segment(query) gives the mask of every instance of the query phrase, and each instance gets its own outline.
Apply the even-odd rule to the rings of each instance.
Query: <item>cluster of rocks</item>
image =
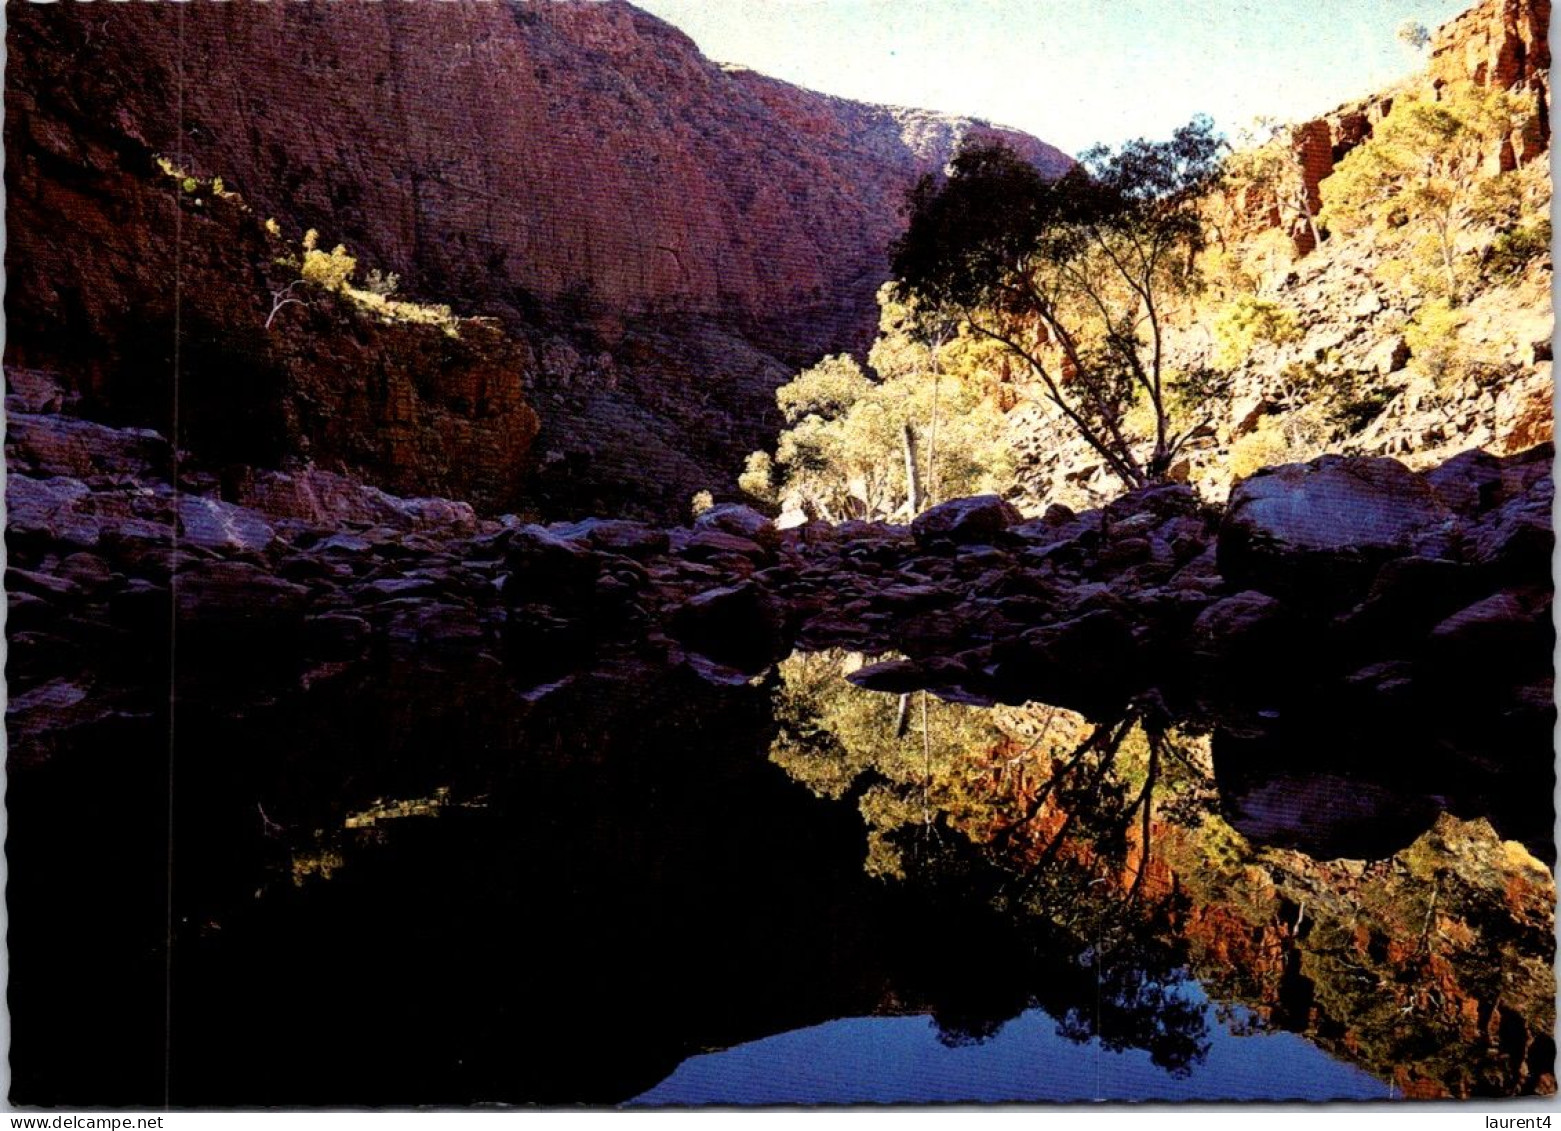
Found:
[[[412,665],[428,674],[497,670],[518,695],[536,695],[611,651],[691,664],[709,680],[743,682],[795,649],[841,648],[900,657],[862,668],[852,679],[877,691],[924,689],[968,703],[1041,701],[1101,718],[1137,702],[1182,719],[1235,701],[1258,707],[1343,695],[1447,718],[1450,692],[1468,719],[1495,720],[1548,763],[1551,706],[1551,447],[1501,459],[1473,451],[1421,476],[1388,459],[1332,457],[1266,470],[1241,483],[1220,512],[1180,484],[1148,488],[1081,515],[1059,505],[1030,520],[996,497],[955,500],[926,511],[909,527],[859,523],[782,530],[740,505],[716,506],[682,529],[600,518],[547,526],[479,517],[465,504],[397,498],[322,471],[249,472],[223,483],[192,474],[174,491],[167,444],[157,434],[47,415],[14,414],[7,446],[12,759],[43,759],[63,732],[168,692],[145,673],[164,670],[171,631],[182,650],[181,691],[294,694],[376,664]]]

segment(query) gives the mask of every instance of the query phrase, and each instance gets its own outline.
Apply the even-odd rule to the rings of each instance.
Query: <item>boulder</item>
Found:
[[[687,600],[672,613],[669,626],[673,636],[688,648],[720,663],[745,672],[759,671],[779,657],[785,620],[781,611],[759,587],[751,582],[743,582],[737,585],[706,590]]]
[[[97,545],[100,525],[78,513],[78,506],[90,498],[91,490],[79,480],[63,477],[37,478],[11,473],[6,480],[7,533],[12,537],[27,535],[52,542],[67,541],[90,547]]]
[[[506,551],[506,563],[513,573],[505,593],[516,601],[527,599],[537,588],[565,590],[583,589],[593,583],[600,567],[600,560],[593,554],[537,525],[525,525],[513,532]]]
[[[1238,484],[1231,494],[1217,544],[1219,568],[1230,583],[1308,605],[1336,607],[1359,599],[1385,559],[1412,552],[1420,541],[1451,530],[1454,519],[1424,479],[1392,459],[1324,456],[1309,463],[1266,468]]]
[[[745,536],[714,528],[696,530],[686,535],[681,535],[673,541],[673,549],[682,556],[695,560],[705,561],[728,555],[756,561],[769,558],[770,552],[762,544]]]
[[[962,545],[986,543],[1023,519],[1020,513],[1010,504],[995,494],[951,500],[931,508],[915,518],[912,523],[912,535],[919,546],[941,541]]]
[[[1448,508],[1461,515],[1474,516],[1497,504],[1503,495],[1502,460],[1482,450],[1472,449],[1455,456],[1425,473],[1424,478],[1438,498]]]
[[[713,530],[736,536],[758,544],[771,551],[778,549],[780,545],[779,532],[772,521],[758,512],[744,505],[727,503],[714,506],[701,513],[694,521],[695,530]]]
[[[11,466],[44,475],[60,475],[84,478],[91,476],[144,476],[150,474],[165,474],[171,465],[171,450],[165,438],[152,430],[137,428],[116,428],[85,420],[47,414],[9,413],[6,426],[7,459]]]
[[[383,525],[399,531],[436,530],[465,534],[474,532],[478,521],[470,504],[441,498],[403,498],[342,475],[312,467],[294,472],[262,470],[245,472],[233,485],[231,497],[240,504],[273,519],[295,519],[321,527],[335,527],[348,523]]]
[[[442,663],[472,655],[483,646],[485,638],[482,626],[471,609],[449,603],[419,600],[405,604],[394,612],[387,625],[386,634],[392,656],[402,656],[424,667],[437,669]]]
[[[1411,352],[1403,335],[1395,335],[1382,340],[1367,353],[1363,362],[1363,369],[1385,376],[1402,370],[1410,360]]]
[[[273,528],[254,512],[213,498],[191,495],[180,496],[177,510],[181,538],[189,543],[214,550],[237,551],[261,551],[271,544],[275,536]]]
[[[1336,622],[1341,633],[1338,643],[1360,653],[1377,654],[1419,641],[1434,625],[1478,595],[1480,588],[1478,571],[1468,565],[1443,559],[1412,556],[1387,562],[1380,569],[1364,601]]]
[[[1528,459],[1527,454],[1502,462],[1500,486],[1487,489],[1498,501],[1466,523],[1462,545],[1466,559],[1480,566],[1500,584],[1550,584],[1551,557],[1554,546],[1552,523],[1554,488],[1548,458],[1541,460]],[[1549,457],[1549,445],[1537,450]]]
[[[1231,415],[1230,438],[1234,440],[1245,436],[1255,431],[1264,417],[1274,412],[1278,407],[1274,401],[1259,393],[1232,404]]]
[[[547,528],[549,533],[567,541],[580,543],[593,550],[636,559],[643,559],[665,553],[669,545],[669,538],[666,532],[642,523],[625,520],[593,518],[574,523],[552,525]]]
[[[237,561],[212,561],[199,564],[179,574],[176,587],[177,607],[181,625],[192,624],[230,629],[248,625],[262,630],[268,623],[302,616],[309,592],[306,588],[277,578],[259,566]]]
[[[1542,673],[1551,665],[1555,636],[1547,593],[1502,591],[1459,610],[1434,627],[1428,643],[1428,659],[1440,672],[1459,674],[1474,682],[1517,673]]]
[[[847,681],[866,690],[898,694],[919,690],[927,686],[927,674],[921,664],[910,660],[891,660],[863,667],[847,675]]]
[[[1222,599],[1204,608],[1194,621],[1191,632],[1192,647],[1196,652],[1220,663],[1238,665],[1277,659],[1293,644],[1294,617],[1279,600],[1265,593],[1247,590]]]

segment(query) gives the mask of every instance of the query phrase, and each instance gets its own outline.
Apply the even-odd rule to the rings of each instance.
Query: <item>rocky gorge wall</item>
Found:
[[[119,143],[177,155],[199,176],[221,176],[263,215],[320,231],[328,246],[339,240],[422,296],[457,300],[472,313],[505,313],[566,299],[607,322],[644,314],[705,314],[785,329],[787,343],[814,353],[854,333],[882,276],[904,189],[974,130],[997,134],[1054,173],[1069,159],[1035,139],[964,120],[864,106],[723,68],[702,57],[687,36],[624,3],[236,6],[19,9],[10,22],[13,91],[26,96],[15,113],[31,118],[55,109],[95,120]]]
[[[152,411],[143,374],[169,365],[175,291],[190,308],[184,331],[232,339],[219,354],[265,353],[287,335],[316,361],[291,369],[325,417],[339,375],[387,364],[393,342],[334,347],[299,327],[296,306],[261,335],[273,292],[286,283],[258,226],[269,219],[292,248],[313,227],[325,249],[342,242],[366,270],[398,273],[405,295],[500,319],[522,355],[511,367],[519,383],[497,400],[478,392],[457,398],[478,436],[499,428],[465,477],[407,435],[417,419],[383,387],[342,424],[360,438],[339,465],[396,491],[449,492],[485,505],[515,506],[520,479],[543,511],[679,514],[695,490],[725,483],[744,455],[773,434],[773,391],[795,365],[868,341],[905,190],[973,133],[998,136],[1053,173],[1071,162],[1038,140],[965,119],[850,103],[709,62],[682,33],[622,2],[433,5],[25,6],[9,19],[7,84],[9,360],[52,373],[71,392],[89,394],[81,409],[168,430],[167,397]],[[220,199],[193,204],[156,170],[159,158],[248,202],[247,232],[235,241]],[[232,390],[230,358],[189,354],[198,381]],[[544,431],[535,451],[516,441],[519,399],[540,410]],[[244,378],[240,395],[257,394],[256,411],[285,415],[270,378]],[[286,443],[278,451],[326,462],[341,454],[334,445]],[[403,440],[379,445],[371,434],[388,420]],[[463,434],[435,426],[432,448]]]

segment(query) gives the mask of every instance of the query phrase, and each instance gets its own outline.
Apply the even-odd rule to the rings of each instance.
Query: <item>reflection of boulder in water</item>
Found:
[[[1436,800],[1425,796],[1397,793],[1379,784],[1326,773],[1309,774],[1280,774],[1232,788],[1221,782],[1222,813],[1231,826],[1254,843],[1298,849],[1315,858],[1379,859],[1407,845],[1432,822],[1439,810]]]
[[[1541,859],[1554,860],[1550,767],[1514,762],[1501,745],[1470,736],[1466,744],[1426,730],[1423,720],[1401,714],[1357,715],[1322,704],[1314,711],[1286,711],[1257,725],[1216,729],[1211,747],[1222,810],[1231,825],[1255,843],[1296,848],[1316,858],[1382,859],[1413,841],[1444,811],[1466,818],[1487,817],[1504,837],[1519,840]]]

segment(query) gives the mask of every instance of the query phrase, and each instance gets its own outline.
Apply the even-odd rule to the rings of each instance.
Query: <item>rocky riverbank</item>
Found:
[[[454,716],[478,748],[503,729],[505,711],[603,663],[688,664],[709,681],[745,682],[794,650],[837,647],[890,657],[853,675],[860,686],[893,693],[925,688],[957,702],[1049,702],[1101,720],[1131,707],[1165,723],[1214,720],[1249,737],[1304,719],[1333,718],[1343,732],[1370,718],[1390,719],[1459,774],[1495,778],[1548,774],[1551,756],[1551,447],[1500,459],[1473,451],[1420,475],[1389,459],[1331,457],[1257,473],[1214,510],[1181,484],[1148,489],[1082,515],[1057,506],[1029,520],[995,497],[952,501],[921,515],[912,526],[814,524],[786,532],[744,507],[718,506],[682,529],[598,519],[541,527],[441,499],[403,499],[317,469],[171,478],[172,452],[157,433],[13,411],[8,446],[11,763],[14,771],[73,757],[128,728],[153,742],[172,710],[218,726],[269,718],[293,758],[342,758],[330,719],[386,708],[417,723],[375,735],[402,759],[428,728]]]

